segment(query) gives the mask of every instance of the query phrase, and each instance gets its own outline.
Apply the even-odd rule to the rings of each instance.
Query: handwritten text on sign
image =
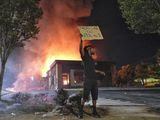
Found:
[[[103,38],[102,34],[98,26],[80,26],[79,28],[80,30],[81,35],[82,33],[82,40],[102,40]]]

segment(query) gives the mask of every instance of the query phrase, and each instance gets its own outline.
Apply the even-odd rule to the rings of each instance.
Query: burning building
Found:
[[[28,91],[29,89],[40,88],[35,86],[38,85],[37,82],[42,80],[42,78],[36,79],[32,79],[33,77],[38,78],[35,76],[39,75],[43,77],[49,76],[49,79],[55,78],[51,76],[50,71],[50,66],[54,66],[52,63],[55,61],[55,66],[59,66],[60,66],[56,60],[61,60],[80,61],[79,48],[79,43],[80,39],[78,26],[81,25],[88,23],[86,18],[90,16],[93,8],[92,3],[95,0],[41,0],[40,4],[42,8],[43,12],[43,16],[38,25],[40,27],[40,31],[36,38],[39,40],[32,40],[31,42],[27,43],[24,49],[30,53],[32,53],[36,56],[29,55],[24,52],[20,57],[21,61],[21,65],[23,69],[16,75],[16,80],[11,87],[14,91]],[[36,84],[34,87],[33,85],[27,84],[29,80],[31,84]],[[79,64],[81,70],[80,62],[76,63],[75,61],[74,64]],[[67,78],[67,74],[65,75],[64,73],[63,78]],[[58,79],[62,79],[62,75],[61,77],[57,77]],[[64,84],[68,84],[67,80],[66,82],[65,80]],[[49,80],[49,82],[51,85],[52,80]],[[51,72],[53,69],[55,67],[51,67]],[[48,75],[46,74],[49,69]],[[24,86],[22,86],[22,83],[24,83]],[[88,44],[87,42],[84,44]],[[67,73],[70,74],[70,72]],[[71,84],[70,81],[69,84]],[[70,63],[69,61],[68,64]]]
[[[82,62],[80,61],[62,60],[56,60],[51,66],[49,71],[47,72],[48,84],[50,91],[51,89],[64,88],[71,88],[82,87],[84,79],[84,76]],[[105,87],[112,86],[112,72],[114,68],[115,64],[112,62],[104,62],[100,61],[102,62],[97,62],[96,69],[103,71],[107,74],[105,75],[107,76],[103,77],[99,75],[98,76],[98,82],[100,87]]]

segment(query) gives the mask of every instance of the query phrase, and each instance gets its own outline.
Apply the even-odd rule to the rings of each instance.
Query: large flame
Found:
[[[30,52],[36,54],[34,55],[29,57],[24,54],[22,58],[24,58],[23,63],[23,68],[21,72],[17,77],[17,80],[13,85],[12,91],[23,91],[28,90],[29,87],[33,86],[34,82],[31,78],[33,78],[32,76],[40,75],[44,77],[49,69],[50,69],[50,65],[56,60],[80,60],[79,49],[79,39],[80,41],[78,26],[76,22],[79,18],[80,17],[89,15],[91,10],[90,5],[84,5],[83,0],[80,0],[82,3],[77,5],[76,0],[41,0],[41,4],[43,11],[43,15],[42,19],[39,24],[40,30],[40,32],[38,36],[38,40],[34,40],[26,45],[25,49]],[[25,86],[20,85],[24,82]],[[31,83],[32,84],[27,84],[27,83]],[[27,59],[30,58],[31,57],[31,59]],[[27,82],[30,81],[32,82]]]

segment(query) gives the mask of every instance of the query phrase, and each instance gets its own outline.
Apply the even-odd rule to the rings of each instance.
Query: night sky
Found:
[[[160,36],[154,34],[137,35],[133,33],[135,32],[127,30],[127,25],[125,24],[125,20],[122,18],[121,13],[119,9],[119,4],[118,6],[117,0],[96,0],[94,3],[94,8],[92,11],[91,17],[89,19],[89,24],[92,25],[99,25],[102,31],[103,37],[104,35],[104,40],[98,43],[97,42],[95,43],[98,48],[105,57],[106,60],[114,61],[119,66],[125,64],[138,62],[142,60],[151,59],[154,55],[156,52],[159,47],[160,49]]]

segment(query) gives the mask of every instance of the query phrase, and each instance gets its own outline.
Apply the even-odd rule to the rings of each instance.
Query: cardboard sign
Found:
[[[82,40],[102,40],[103,38],[102,34],[99,27],[97,26],[79,26],[80,33],[82,34]]]

